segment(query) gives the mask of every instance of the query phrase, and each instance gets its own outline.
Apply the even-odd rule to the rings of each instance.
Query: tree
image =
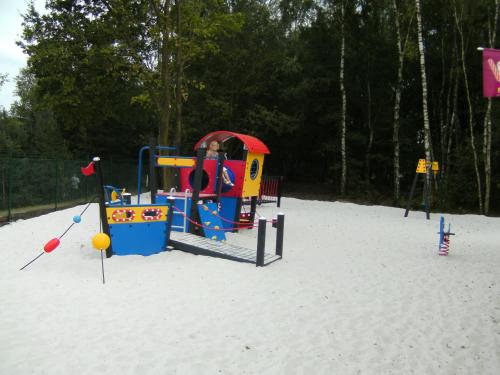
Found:
[[[400,118],[401,95],[403,86],[403,73],[405,52],[413,17],[411,18],[406,35],[404,40],[402,39],[400,21],[401,14],[398,9],[397,0],[392,0],[392,6],[396,35],[396,45],[398,53],[398,58],[397,81],[395,88],[393,131],[393,145],[394,149],[393,164],[394,190],[394,203],[398,205],[400,198],[400,142],[399,138]]]
[[[422,111],[423,115],[424,137],[424,146],[427,166],[431,164],[432,158],[432,147],[431,134],[428,110],[427,87],[427,83],[425,63],[425,51],[423,41],[422,18],[420,0],[415,0],[415,4],[417,20],[417,29],[418,43],[420,58],[420,67],[422,91]],[[426,175],[427,182],[426,186],[430,186],[430,174],[429,169]]]
[[[469,131],[471,148],[473,156],[474,166],[476,181],[478,205],[480,213],[484,213],[484,210],[482,194],[482,187],[478,156],[476,147],[474,129],[475,125],[472,102],[469,85],[469,81],[465,58],[465,48],[466,50],[462,21],[458,14],[457,4],[456,0],[454,2],[454,17],[460,40],[460,59],[464,81],[465,93],[467,102],[468,118]],[[461,14],[463,14],[463,7]]]
[[[491,117],[492,99],[488,97],[487,108],[484,117],[483,146],[484,169],[485,181],[485,193],[483,209],[484,209],[484,214],[488,214],[490,210],[491,182],[491,158],[492,136],[492,124]],[[497,28],[500,4],[500,0],[495,0],[494,13],[492,21],[491,19],[490,7],[488,7],[488,40],[490,48],[494,48],[496,39],[496,32]]]
[[[346,191],[347,173],[347,164],[346,141],[346,136],[347,126],[346,122],[347,102],[344,80],[345,49],[345,15],[346,5],[345,1],[349,0],[342,0],[340,5],[341,9],[340,17],[341,29],[341,43],[339,79],[342,104],[341,121],[341,155],[342,161],[341,184],[340,189],[341,195],[345,195]]]

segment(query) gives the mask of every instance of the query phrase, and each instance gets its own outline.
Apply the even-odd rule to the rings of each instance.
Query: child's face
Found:
[[[213,141],[211,142],[210,142],[209,146],[209,150],[214,151],[218,151],[219,149],[219,143],[217,141]]]

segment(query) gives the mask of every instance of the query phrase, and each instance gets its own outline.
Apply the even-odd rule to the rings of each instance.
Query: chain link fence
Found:
[[[31,217],[52,211],[86,203],[93,199],[97,196],[97,175],[86,177],[81,173],[80,168],[87,165],[91,160],[72,160],[2,157],[0,155],[0,190],[1,194],[0,207],[0,224],[12,221],[21,218]],[[137,162],[133,160],[110,160],[101,160],[105,184],[113,186],[120,189],[124,188],[133,194],[137,192]],[[142,176],[143,185],[148,179]]]

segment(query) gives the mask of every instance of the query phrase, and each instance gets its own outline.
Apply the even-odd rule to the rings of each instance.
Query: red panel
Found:
[[[207,174],[209,179],[208,184],[200,193],[209,194],[213,194],[215,189],[216,175],[216,170],[217,160],[205,160],[203,165],[203,169]],[[194,180],[194,174],[195,168],[181,168],[180,171],[180,179],[181,191],[188,189],[192,192],[193,188],[189,181],[189,177],[192,171]]]
[[[241,197],[244,179],[246,163],[245,161],[235,160],[227,160],[224,162],[224,166],[232,171],[234,175],[234,186],[229,190],[221,194],[221,196],[230,197]]]
[[[265,154],[270,154],[268,147],[261,141],[258,138],[251,136],[233,132],[225,131],[218,131],[207,134],[194,146],[196,151],[204,142],[207,146],[211,141],[215,140],[222,143],[231,138],[235,137],[242,141],[250,152]]]
[[[221,194],[221,196],[232,197],[241,197],[246,165],[245,161],[235,160],[226,160],[223,165],[234,173],[234,186],[229,190]],[[209,182],[207,186],[201,193],[208,194],[214,194],[216,178],[216,166],[217,160],[204,160],[204,170],[207,174],[209,178]],[[180,171],[180,181],[181,191],[183,192],[188,188],[192,193],[193,189],[189,181],[189,175],[196,169],[192,168],[182,168]]]

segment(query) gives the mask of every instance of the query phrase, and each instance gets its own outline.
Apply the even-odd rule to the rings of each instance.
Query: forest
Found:
[[[23,33],[18,43],[28,57],[27,67],[15,78],[18,100],[0,113],[0,156],[79,159],[98,154],[102,158],[136,158],[137,152],[154,135],[162,145],[176,145],[181,154],[192,155],[194,143],[209,131],[229,130],[257,136],[267,144],[272,153],[266,161],[265,174],[283,175],[287,184],[305,190],[328,192],[333,199],[404,206],[419,158],[439,162],[439,175],[429,175],[434,197],[446,211],[498,214],[500,210],[499,128],[500,108],[496,99],[482,97],[482,54],[477,47],[496,48],[500,0],[373,0],[46,0],[47,13],[39,14],[31,2],[23,15]],[[0,70],[0,86],[7,78]]]

